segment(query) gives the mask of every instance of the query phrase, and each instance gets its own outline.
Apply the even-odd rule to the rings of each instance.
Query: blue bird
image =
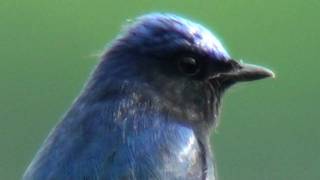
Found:
[[[169,180],[216,180],[215,167],[209,137],[216,123],[219,112],[221,98],[226,89],[238,82],[256,80],[274,76],[273,72],[265,68],[236,61],[231,58],[218,39],[208,30],[199,24],[171,14],[159,14],[147,14],[136,19],[121,36],[115,39],[108,50],[103,54],[102,59],[90,77],[84,89],[63,118],[51,132],[22,177],[26,180],[146,180],[150,179]]]

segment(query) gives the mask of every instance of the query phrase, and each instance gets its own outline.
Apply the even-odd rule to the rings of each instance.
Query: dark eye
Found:
[[[192,57],[183,57],[178,60],[178,67],[181,72],[187,75],[192,76],[196,74],[200,71],[200,66],[198,60]]]

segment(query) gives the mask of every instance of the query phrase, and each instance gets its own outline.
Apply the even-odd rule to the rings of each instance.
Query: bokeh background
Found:
[[[95,0],[88,1],[60,0],[0,0],[0,179],[7,180],[20,179],[21,175],[50,130],[57,122],[80,91],[90,72],[98,60],[96,56],[117,34],[126,21],[144,13],[157,11],[176,13],[200,22],[217,33],[234,57],[252,63],[261,64],[271,68],[277,73],[277,79],[237,85],[225,95],[220,125],[212,136],[220,180],[320,180],[320,141],[319,78],[318,71],[320,64],[319,52],[320,34],[320,0],[254,0],[220,1],[216,0],[182,1],[149,1],[145,0],[117,1]]]

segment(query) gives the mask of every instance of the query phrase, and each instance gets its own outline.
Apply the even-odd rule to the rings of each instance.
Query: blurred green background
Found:
[[[234,57],[249,62],[264,65],[274,70],[277,74],[277,79],[237,85],[225,95],[220,125],[214,135],[214,149],[218,167],[218,173],[221,180],[320,180],[320,131],[319,89],[320,85],[318,76],[320,61],[319,57],[320,23],[320,0],[253,0],[221,1],[215,0],[183,1],[118,1],[94,0],[90,1],[58,0],[46,1],[36,0],[0,0],[0,174],[0,179],[7,180],[19,179],[38,148],[50,130],[57,122],[77,95],[98,59],[95,54],[103,50],[106,44],[115,37],[126,20],[148,12],[158,11],[173,12],[198,21],[216,32]]]

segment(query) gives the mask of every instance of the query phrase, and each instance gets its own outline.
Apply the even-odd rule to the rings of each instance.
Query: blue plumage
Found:
[[[215,36],[202,26],[177,16],[166,14],[151,14],[139,18],[120,36],[115,40],[105,54],[90,78],[81,94],[64,117],[52,131],[47,138],[23,176],[24,180],[86,179],[90,180],[147,179],[215,179],[209,136],[218,116],[220,100],[222,94],[226,88],[238,81],[258,79],[272,75],[266,69],[258,68],[250,68],[231,59],[229,55]]]

